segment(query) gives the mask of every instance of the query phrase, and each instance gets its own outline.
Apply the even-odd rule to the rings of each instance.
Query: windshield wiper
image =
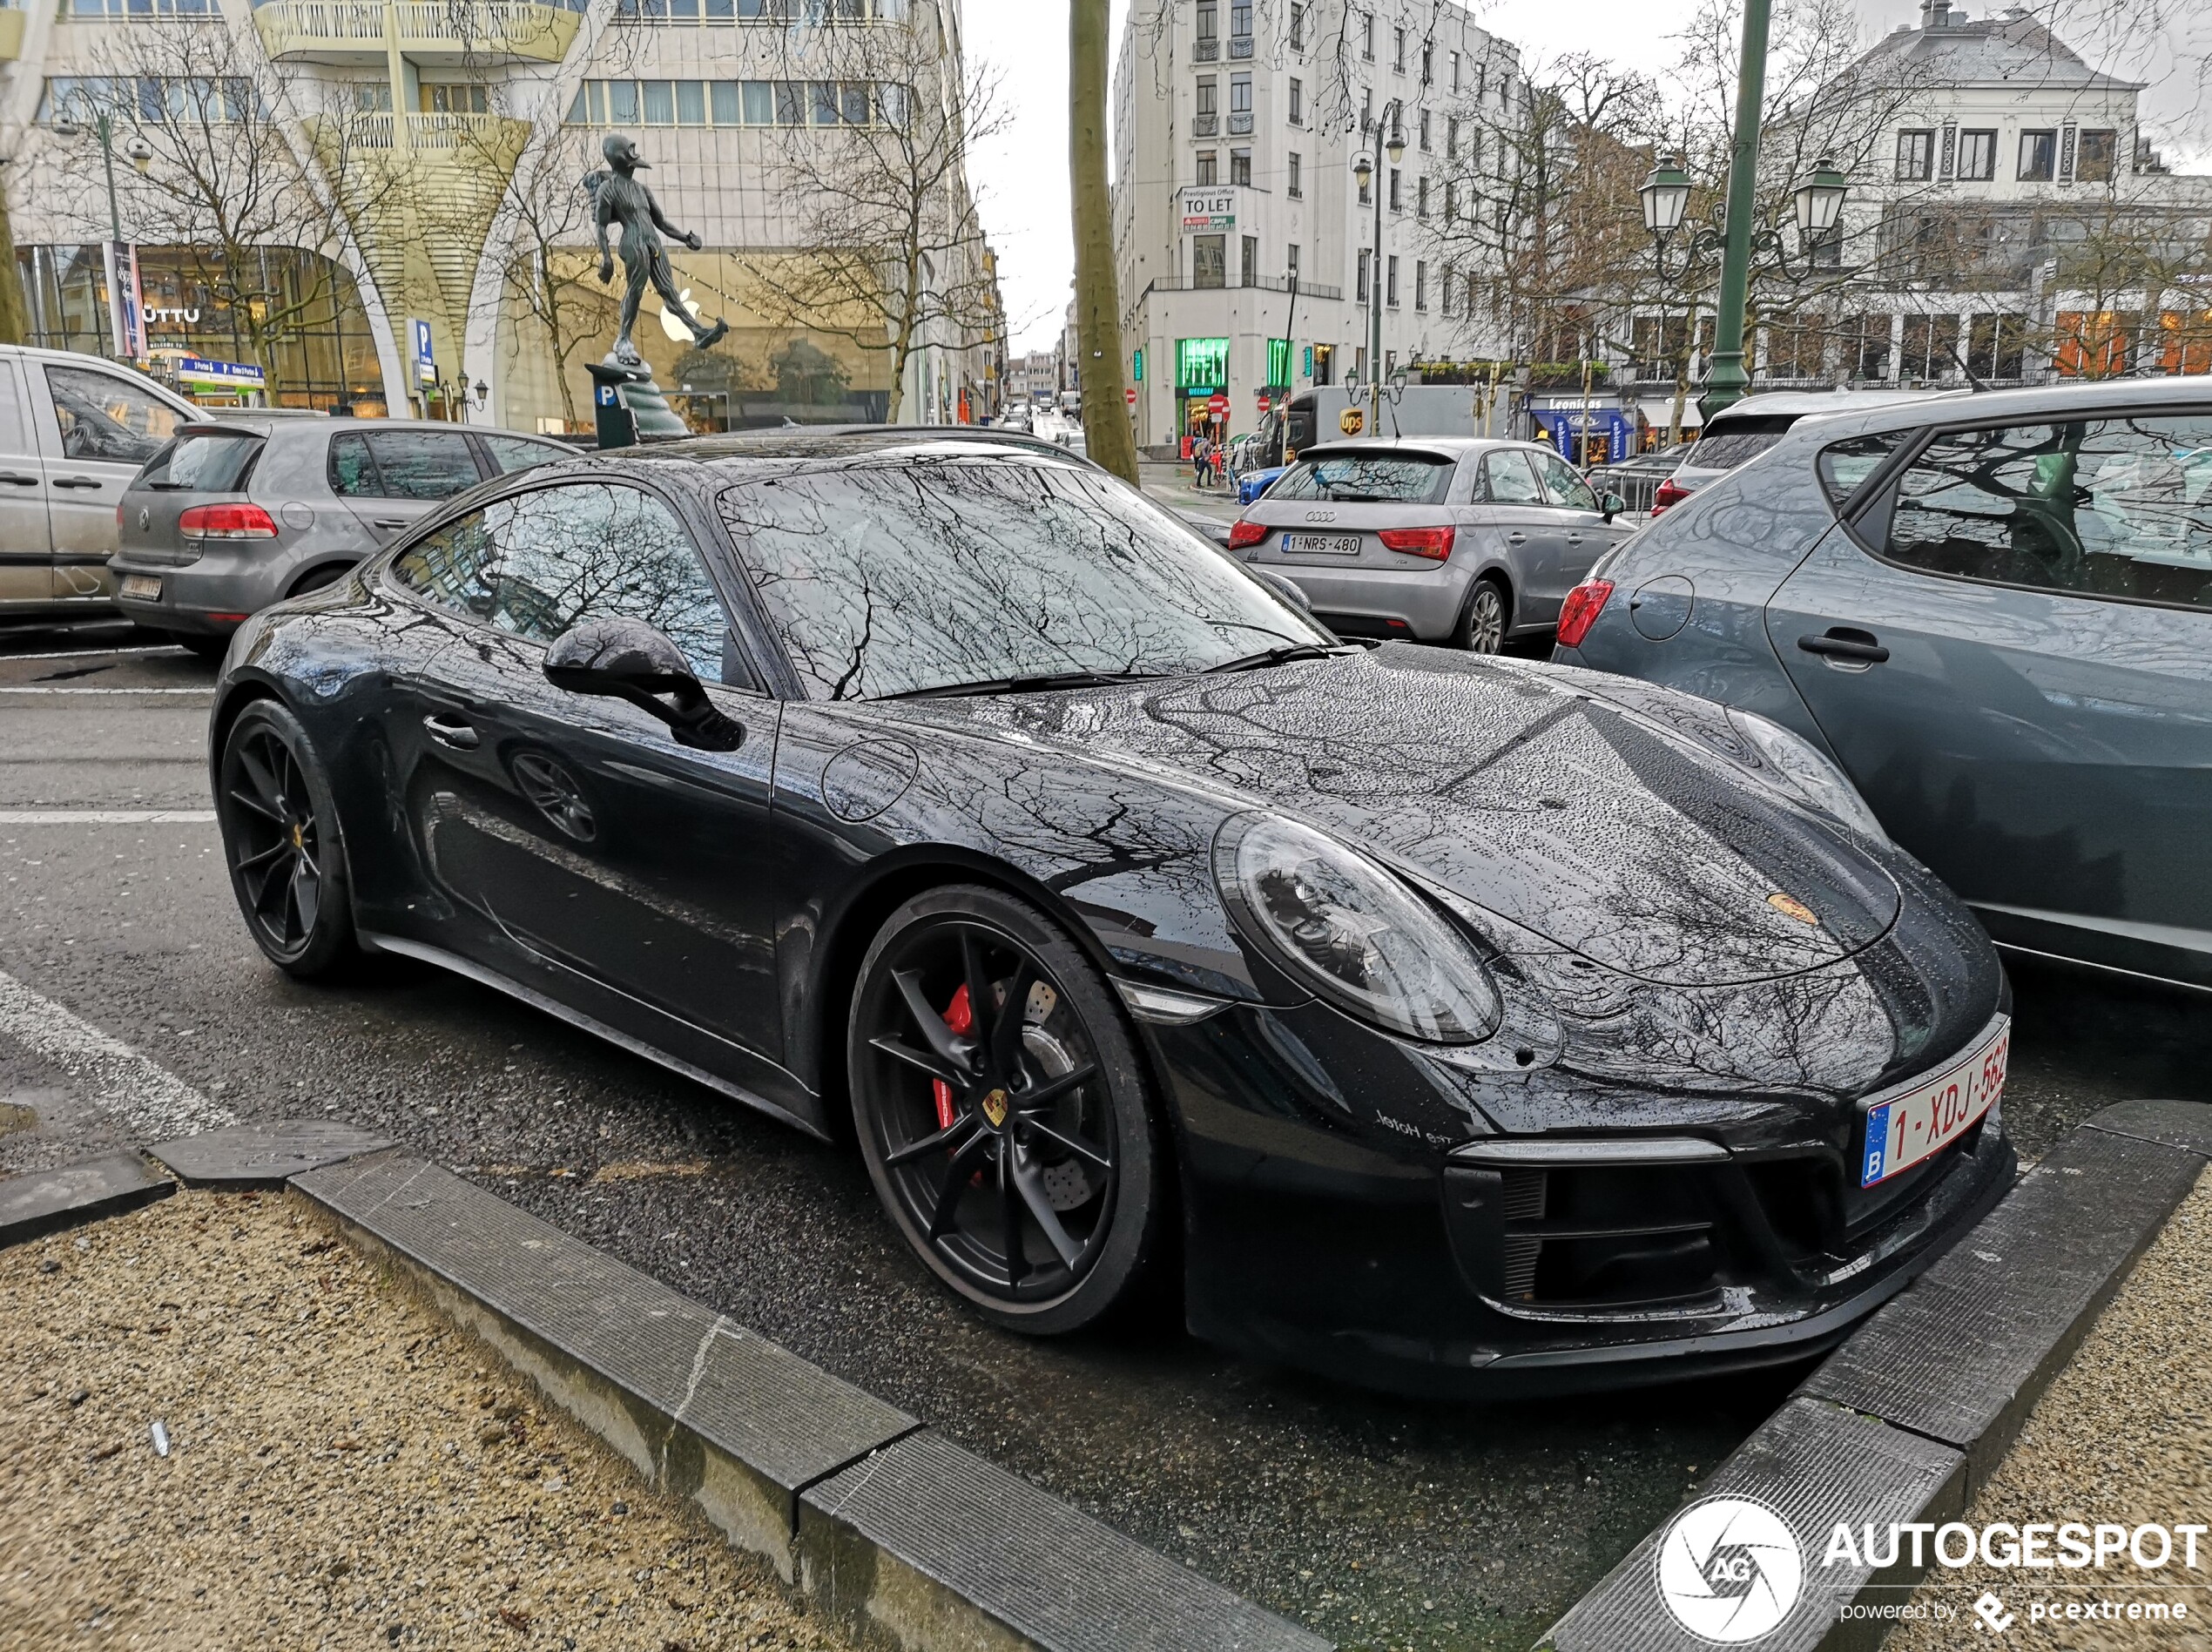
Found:
[[[1334,657],[1341,650],[1317,644],[1301,643],[1281,645],[1253,654],[1236,658],[1206,668],[1206,674],[1218,674],[1265,667],[1305,659]]]
[[[1158,680],[1163,674],[1153,672],[1108,672],[1075,671],[1062,672],[1024,675],[925,687],[880,697],[887,699],[962,697],[1050,691],[1121,684],[1132,682]]]

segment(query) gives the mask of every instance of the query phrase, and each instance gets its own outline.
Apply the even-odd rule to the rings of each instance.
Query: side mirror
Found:
[[[707,751],[734,751],[742,745],[745,731],[713,705],[684,655],[669,637],[641,620],[624,617],[587,620],[563,634],[549,649],[543,664],[543,675],[556,686],[569,691],[623,698],[666,723],[678,745]]]
[[[1246,570],[1278,596],[1309,616],[1312,614],[1311,600],[1302,588],[1288,577],[1263,568],[1254,568]]]
[[[1608,490],[1601,495],[1600,504],[1604,521],[1609,523],[1616,515],[1627,510],[1627,502],[1619,493]]]

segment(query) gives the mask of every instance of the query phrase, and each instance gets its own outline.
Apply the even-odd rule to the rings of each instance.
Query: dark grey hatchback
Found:
[[[1770,451],[1659,519],[1599,564],[1567,604],[1556,658],[1690,691],[1787,725],[1830,750],[1894,839],[1952,884],[2002,945],[2169,980],[2212,986],[2212,879],[2205,875],[2212,824],[2212,382],[2201,379],[2080,384],[1986,394],[1801,422]]]

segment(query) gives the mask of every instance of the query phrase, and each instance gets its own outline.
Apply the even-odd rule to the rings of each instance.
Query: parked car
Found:
[[[1590,467],[1582,474],[1594,491],[1617,493],[1624,501],[1623,515],[1639,516],[1654,514],[1657,489],[1675,472],[1694,443],[1689,440],[1633,455],[1625,459]]]
[[[277,600],[330,583],[377,548],[390,543],[442,500],[491,478],[574,453],[550,438],[438,422],[349,418],[300,421],[243,415],[220,421],[187,424],[145,465],[121,501],[120,550],[110,560],[122,612],[139,624],[169,631],[199,651],[218,657],[243,618]]]
[[[24,347],[0,346],[0,618],[60,618],[113,614],[114,583],[106,564],[118,546],[118,503],[144,462],[187,423],[210,417],[182,397],[135,371],[93,355]]]
[[[1268,488],[1291,467],[1285,465],[1273,465],[1240,474],[1237,480],[1237,491],[1240,506],[1251,504],[1263,496]]]
[[[854,1140],[894,1231],[944,1287],[1001,1328],[1050,1334],[1096,1325],[1172,1264],[1194,1332],[1264,1357],[1409,1391],[1547,1392],[1799,1358],[1831,1342],[1970,1226],[2012,1181],[2000,1107],[2010,1008],[1996,954],[1948,893],[1882,838],[1846,783],[1802,740],[1763,725],[1755,746],[1710,702],[1542,664],[1343,644],[1132,488],[1045,448],[944,434],[724,436],[560,462],[447,502],[350,579],[249,619],[216,688],[210,748],[226,863],[249,933],[281,969],[315,978],[361,947],[419,958],[508,992],[825,1138]]]
[[[1845,769],[1891,834],[1959,891],[1997,941],[2013,947],[2197,985],[2212,985],[2212,881],[2203,874],[2212,806],[2212,382],[2178,378],[2003,391],[1803,423],[1767,454],[1635,536],[1573,598],[1556,657],[1689,691],[1765,715],[1820,743]]]
[[[1773,447],[1800,419],[1929,400],[1942,395],[1965,393],[1923,389],[1836,390],[1811,392],[1764,392],[1750,395],[1713,415],[1668,478],[1657,486],[1650,509],[1654,516],[1664,512],[1701,488]]]
[[[1330,443],[1311,448],[1231,528],[1231,546],[1249,561],[1285,575],[1305,590],[1317,614],[1341,634],[1443,642],[1483,653],[1496,653],[1511,638],[1548,634],[1565,595],[1627,528],[1614,525],[1618,497],[1599,498],[1555,452],[1539,444],[1461,438]]]

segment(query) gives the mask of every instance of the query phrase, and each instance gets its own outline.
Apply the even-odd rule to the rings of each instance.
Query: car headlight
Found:
[[[1726,712],[1729,722],[1791,790],[1811,805],[1878,842],[1889,841],[1884,828],[1844,772],[1809,742],[1779,725],[1756,714],[1731,708]]]
[[[1431,1042],[1463,1044],[1487,1039],[1501,1020],[1502,1001],[1481,961],[1460,933],[1387,872],[1317,830],[1269,813],[1237,816],[1222,831],[1215,848],[1216,878],[1240,927],[1295,977],[1351,1012],[1397,1033]]]

